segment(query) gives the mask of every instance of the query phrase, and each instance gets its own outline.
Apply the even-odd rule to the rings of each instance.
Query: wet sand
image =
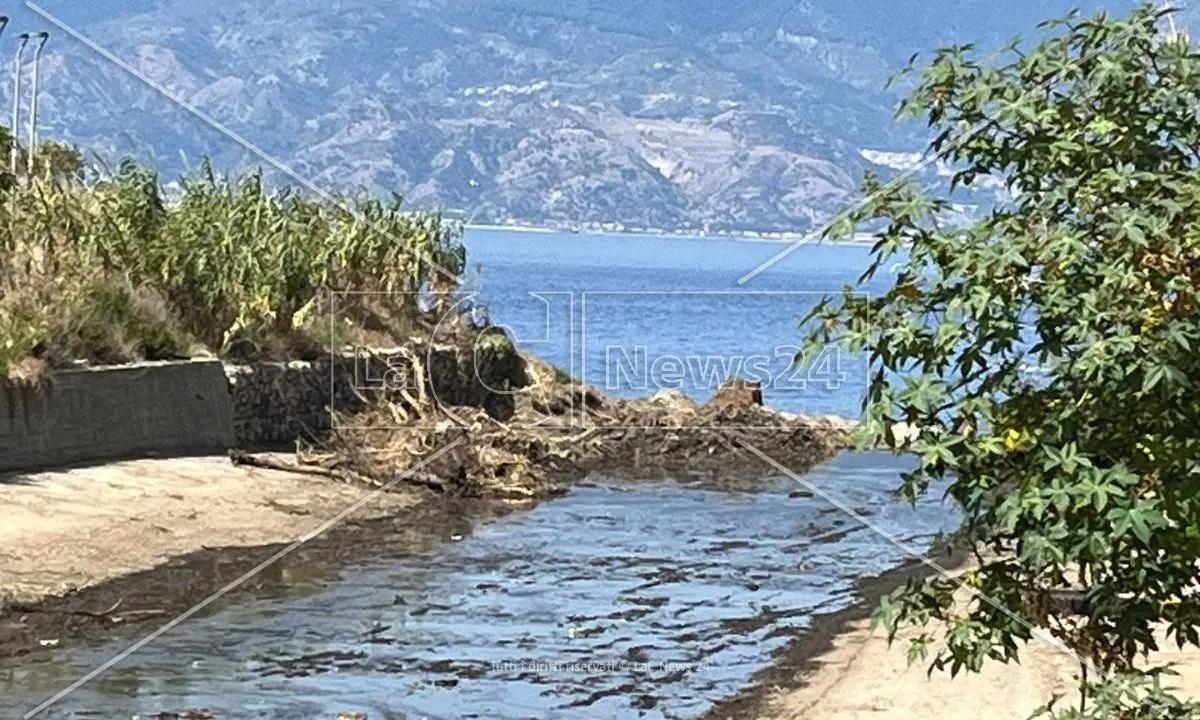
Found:
[[[1077,703],[1079,662],[1047,641],[1036,639],[1022,648],[1020,663],[1005,665],[988,661],[980,674],[962,673],[957,677],[938,671],[929,674],[929,662],[907,663],[907,639],[917,634],[914,630],[901,633],[890,647],[883,628],[871,629],[869,618],[882,596],[912,577],[925,578],[933,572],[917,562],[857,583],[858,602],[843,610],[814,617],[810,627],[800,632],[746,691],[715,707],[704,720],[863,720],[871,718],[894,720],[924,720],[935,717],[951,720],[974,720],[985,717],[1001,720],[1025,720],[1057,695],[1061,708]],[[1178,676],[1164,679],[1181,697],[1200,698],[1200,648],[1178,649],[1173,640],[1158,632],[1159,651],[1149,657],[1151,665],[1175,663]],[[965,556],[956,554],[934,558],[951,572],[964,567]],[[928,632],[941,638],[944,629],[932,624]]]
[[[134,461],[0,478],[0,594],[18,602],[27,602],[93,585],[118,576],[150,568],[176,556],[208,548],[260,545],[289,541],[319,527],[325,521],[369,495],[364,489],[315,476],[234,466],[226,457]],[[354,516],[359,519],[388,515],[414,505],[415,496],[385,493],[364,505]]]
[[[100,466],[0,478],[0,627],[0,658],[155,627],[180,614],[371,494],[369,490],[307,475],[234,466],[226,457],[130,461]],[[291,566],[327,562],[332,572],[343,562],[390,552],[423,550],[458,533],[470,533],[471,517],[499,511],[495,508],[443,501],[429,503],[416,491],[380,493],[336,525],[261,572],[212,606],[253,594],[283,580]]]
[[[933,573],[929,567],[916,561],[911,561],[885,573],[860,579],[855,585],[855,602],[837,611],[813,615],[809,626],[796,632],[790,643],[777,652],[772,664],[754,676],[750,685],[742,692],[717,705],[704,716],[704,720],[744,720],[748,718],[772,718],[778,716],[780,701],[811,686],[814,675],[822,669],[822,659],[834,650],[838,641],[857,626],[869,623],[869,618],[881,597],[911,578],[923,579]],[[932,556],[942,567],[953,569],[963,566],[968,560],[963,553],[940,553]]]

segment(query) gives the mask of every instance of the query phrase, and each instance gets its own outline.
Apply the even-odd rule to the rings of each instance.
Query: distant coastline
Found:
[[[780,244],[791,244],[804,241],[818,242],[816,238],[809,239],[812,233],[798,232],[754,231],[708,231],[687,229],[667,230],[668,229],[594,226],[567,227],[548,225],[514,224],[482,224],[470,223],[463,226],[468,229],[546,234],[575,234],[591,236],[640,236],[651,235],[663,237],[677,237],[681,239],[720,239],[744,242],[754,242]],[[877,240],[876,236],[868,233],[860,233],[851,238],[828,243],[842,245],[870,246]]]

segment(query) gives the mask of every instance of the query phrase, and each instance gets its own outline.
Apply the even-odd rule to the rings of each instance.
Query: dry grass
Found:
[[[47,378],[48,362],[44,359],[27,356],[10,365],[7,374],[7,378],[14,383],[34,388],[39,388]]]

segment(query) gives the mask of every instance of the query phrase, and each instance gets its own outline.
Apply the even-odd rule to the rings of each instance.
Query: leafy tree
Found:
[[[1200,410],[1200,317],[1200,60],[1184,38],[1166,32],[1165,11],[1144,5],[1122,20],[1101,14],[1046,23],[1053,34],[1030,51],[983,61],[971,45],[941,49],[920,75],[898,115],[925,118],[935,134],[929,151],[954,169],[954,187],[984,178],[1001,179],[1012,196],[969,227],[947,225],[950,200],[930,197],[908,181],[885,185],[869,175],[863,185],[871,200],[830,234],[872,223],[886,224],[863,281],[898,262],[900,270],[890,291],[873,299],[849,293],[820,304],[808,319],[812,350],[835,341],[869,354],[873,373],[865,406],[867,440],[899,448],[892,424],[909,422],[922,430],[912,445],[920,466],[904,477],[903,490],[914,498],[942,480],[964,512],[963,536],[977,552],[978,567],[965,578],[980,593],[964,604],[951,601],[958,583],[941,577],[903,587],[882,603],[878,617],[891,627],[919,626],[910,655],[923,658],[934,645],[926,623],[946,622],[945,645],[933,655],[931,668],[978,671],[985,660],[1014,661],[1035,627],[1043,627],[1086,662],[1080,707],[1069,717],[1195,717],[1193,704],[1167,705],[1163,688],[1146,684],[1137,657],[1158,647],[1160,627],[1178,645],[1200,644]],[[1057,599],[1071,587],[1083,590],[1084,615],[1075,615]]]

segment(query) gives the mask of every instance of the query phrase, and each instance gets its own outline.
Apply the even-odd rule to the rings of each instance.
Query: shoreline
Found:
[[[39,497],[26,497],[26,504],[39,504],[48,497],[59,504],[42,510],[56,514],[69,505],[91,517],[106,509],[98,498],[108,495],[112,508],[121,510],[107,530],[85,527],[59,541],[63,558],[103,554],[109,565],[65,591],[53,582],[0,603],[0,661],[27,656],[36,664],[57,648],[107,642],[130,642],[158,628],[266,562],[335,515],[342,507],[369,495],[369,489],[275,470],[249,470],[221,457],[129,461],[89,467],[0,477],[0,510],[13,518],[13,496],[34,493],[42,483],[55,486]],[[490,520],[539,504],[448,498],[424,491],[380,494],[346,520],[311,539],[204,608],[202,616],[219,612],[222,608],[278,594],[296,575],[323,588],[347,567],[376,558],[424,552],[468,536]],[[811,623],[751,678],[745,690],[716,704],[702,717],[706,720],[765,717],[771,700],[780,688],[799,686],[819,664],[819,658],[852,623],[868,616],[880,596],[909,578],[929,575],[928,566],[912,561],[877,575],[854,581],[855,602],[840,610],[812,615]],[[228,527],[205,529],[204,518],[180,518],[173,506],[149,512],[163,500],[193,507],[197,498],[188,496],[186,486],[197,482],[196,473],[203,473],[212,486],[206,492],[239,492],[231,500],[247,507],[239,522],[254,533],[231,533]],[[186,523],[200,526],[184,545],[167,550],[147,538],[161,538]],[[26,522],[28,555],[52,542],[57,530]],[[22,551],[10,541],[19,534],[9,523],[0,559],[0,577],[14,577],[10,550]],[[136,548],[145,552],[142,565],[121,556],[121,533],[137,541]],[[59,575],[39,558],[26,574]],[[272,518],[277,521],[264,530],[253,522]],[[154,489],[130,481],[138,476],[152,482]],[[227,508],[213,505],[210,512],[223,515]],[[955,568],[963,555],[944,563]],[[68,515],[62,524],[67,527],[77,518]],[[84,486],[91,486],[90,495],[77,493]]]
[[[790,245],[800,243],[870,248],[877,239],[869,234],[861,233],[852,239],[826,242],[818,238],[812,238],[813,233],[786,233],[763,236],[761,232],[751,231],[698,234],[703,231],[679,231],[663,229],[637,229],[609,230],[601,228],[581,228],[577,231],[565,228],[530,225],[463,224],[465,230],[504,231],[527,234],[625,238],[633,239],[647,236],[690,241],[697,240],[719,240],[776,245]]]
[[[247,470],[219,457],[129,462],[0,478],[0,510],[19,521],[4,525],[0,567],[0,661],[72,645],[127,638],[167,622],[221,590],[221,597],[202,611],[209,615],[229,603],[256,597],[288,583],[290,569],[303,566],[306,580],[312,577],[314,566],[331,579],[355,561],[391,554],[422,552],[471,533],[478,521],[520,509],[518,504],[441,498],[414,491],[381,492],[372,497],[369,489],[318,478],[271,470]],[[72,533],[17,517],[21,504],[39,504],[50,499],[49,511],[66,517],[56,525],[85,524]],[[235,493],[227,504],[211,500],[208,508],[198,508],[185,486],[198,481],[197,471],[206,474],[210,492]],[[226,587],[298,541],[308,539],[236,587]],[[362,502],[355,512],[323,532],[314,533],[349,507]],[[158,489],[137,485],[130,468],[141,471]],[[180,516],[178,505],[191,507],[190,514]],[[87,483],[96,485],[90,492],[80,491]],[[234,504],[243,506],[240,513],[230,512]]]
[[[83,468],[0,477],[0,511],[11,511],[12,495],[35,491],[40,483],[52,483],[59,503],[100,509],[96,497],[108,494],[129,520],[114,527],[118,533],[133,533],[152,561],[140,566],[110,562],[107,570],[59,595],[50,585],[0,604],[0,661],[45,662],[54,649],[107,642],[131,643],[221,591],[221,597],[200,611],[201,618],[230,606],[279,595],[303,577],[303,584],[324,588],[347,567],[376,558],[425,552],[466,537],[491,520],[539,504],[446,498],[430,493],[382,493],[343,522],[318,535],[227,592],[223,590],[324,523],[337,512],[337,504],[366,497],[368,489],[274,470],[248,470],[219,457],[130,461]],[[781,688],[799,687],[820,665],[820,658],[854,622],[870,615],[879,597],[911,577],[924,577],[932,571],[915,561],[854,582],[855,602],[840,610],[812,615],[811,622],[749,679],[747,689],[718,703],[701,716],[705,720],[769,717],[771,702]],[[161,499],[175,499],[195,478],[179,471],[188,468],[221,477],[210,490],[231,491],[233,482],[246,486],[235,500],[252,508],[242,517],[283,520],[259,536],[229,534],[228,528],[192,536],[193,548],[166,553],[139,534],[133,524],[172,529],[169,519],[180,520],[172,510],[154,514],[146,511]],[[109,552],[114,532],[89,532],[85,527],[63,551],[73,556],[81,544]],[[68,480],[78,484],[97,484],[90,497],[76,495]],[[10,553],[0,553],[0,577],[11,576]],[[129,484],[130,477],[143,475],[157,486],[156,490]],[[36,536],[29,545],[35,548],[50,541]],[[310,497],[295,496],[301,486],[311,489]],[[955,568],[965,554],[943,562]],[[102,478],[122,470],[116,480]],[[131,502],[129,492],[144,496]],[[165,483],[166,471],[176,474]]]
[[[868,621],[882,597],[911,579],[924,579],[936,573],[933,569],[918,560],[911,559],[885,572],[860,578],[853,585],[854,601],[840,609],[811,615],[809,626],[793,631],[791,640],[774,654],[770,664],[752,676],[747,687],[740,692],[722,701],[701,716],[699,720],[740,720],[775,717],[772,707],[780,694],[808,686],[822,666],[821,657],[835,648],[836,642],[850,631],[856,623]],[[956,570],[969,562],[969,554],[960,550],[931,552],[947,570]]]
[[[282,517],[284,533],[273,538],[235,538],[224,532],[209,534],[210,540],[185,551],[160,553],[160,560],[141,567],[110,567],[112,571],[59,596],[48,590],[0,605],[0,660],[34,663],[46,662],[54,648],[109,642],[130,643],[192,609],[218,591],[223,595],[200,612],[203,617],[234,605],[312,588],[317,592],[337,579],[347,567],[374,559],[422,553],[470,536],[489,521],[539,504],[442,497],[428,492],[382,493],[347,519],[277,559],[277,554],[331,519],[340,509],[324,501],[353,502],[369,494],[368,489],[274,470],[248,470],[222,457],[141,461],[0,478],[0,511],[11,510],[11,494],[35,491],[38,482],[60,483],[74,474],[76,483],[96,483],[99,475],[121,466],[137,466],[158,486],[155,492],[127,484],[129,476],[94,490],[94,495],[108,493],[132,521],[118,526],[119,532],[135,532],[130,525],[153,525],[164,520],[145,511],[158,497],[171,499],[196,478],[180,475],[164,483],[162,470],[191,464],[213,476],[215,464],[224,463],[226,479],[216,483],[223,492],[243,486],[235,501],[247,505],[247,497],[260,500],[245,517]],[[699,717],[703,720],[856,720],[872,716],[914,720],[926,716],[909,714],[879,698],[900,693],[921,696],[939,688],[949,719],[962,720],[976,716],[953,712],[960,690],[976,679],[957,678],[949,687],[924,685],[924,667],[907,673],[903,646],[863,653],[862,646],[883,642],[863,628],[880,597],[912,578],[925,578],[935,572],[922,562],[911,560],[884,572],[854,580],[852,602],[841,609],[812,614],[807,626],[786,632],[791,639],[748,679],[742,691],[721,700]],[[969,554],[939,546],[929,554],[944,567],[955,571],[970,563]],[[61,486],[51,493],[61,502],[96,510],[95,497],[78,497]],[[84,531],[74,540],[110,551],[113,535]],[[844,678],[868,678],[882,689],[855,687],[843,692]],[[0,554],[0,577],[10,576],[8,542]],[[274,562],[237,587],[222,590],[274,558]],[[295,497],[295,487],[310,487],[315,497]],[[121,494],[130,492],[148,497],[133,501]],[[50,542],[44,538],[29,544],[35,548]],[[874,710],[863,713],[864,703],[874,703]],[[78,549],[70,546],[60,549],[68,555]],[[895,675],[895,682],[877,679]]]

